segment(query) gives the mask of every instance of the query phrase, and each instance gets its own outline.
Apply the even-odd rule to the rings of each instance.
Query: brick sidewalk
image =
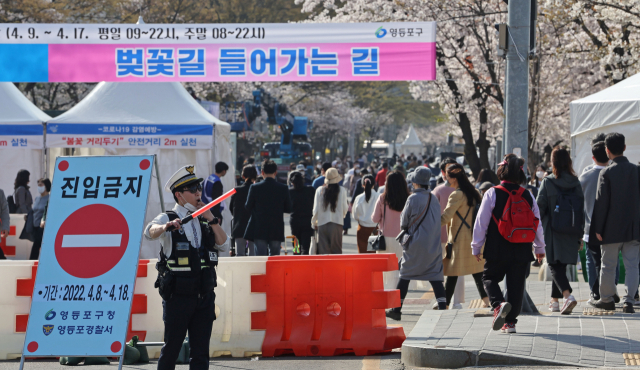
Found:
[[[404,346],[417,347],[432,351],[438,351],[440,356],[450,349],[454,357],[464,353],[474,360],[464,366],[477,364],[481,353],[485,352],[496,358],[501,356],[509,361],[517,360],[522,363],[541,361],[600,367],[613,367],[626,366],[623,353],[640,354],[640,314],[624,314],[617,312],[613,315],[599,316],[582,315],[584,308],[588,307],[589,289],[587,283],[571,283],[574,290],[573,294],[579,303],[571,315],[562,315],[549,312],[548,304],[552,282],[541,282],[529,280],[527,288],[541,315],[519,315],[516,334],[505,334],[500,331],[491,330],[492,316],[488,315],[489,310],[466,309],[441,311],[433,310],[425,311],[405,342]],[[480,298],[472,281],[468,281],[465,288],[466,300],[462,307],[468,307],[472,300]],[[429,356],[434,357],[435,352],[425,352],[422,356],[428,360]],[[624,294],[624,286],[619,284],[619,293]]]

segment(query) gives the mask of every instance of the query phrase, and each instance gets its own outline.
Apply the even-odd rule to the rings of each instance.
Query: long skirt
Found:
[[[342,254],[342,239],[343,225],[335,223],[329,222],[329,223],[322,225],[318,227],[318,237],[317,254]]]
[[[394,237],[385,237],[386,251],[376,251],[376,253],[392,253],[396,254],[399,263],[402,257],[403,251],[398,241],[396,241]],[[393,271],[383,272],[384,282],[384,289],[396,289],[399,279],[399,268],[397,271]]]

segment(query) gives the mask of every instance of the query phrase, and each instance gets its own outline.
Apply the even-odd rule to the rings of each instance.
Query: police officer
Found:
[[[164,342],[158,363],[158,370],[173,370],[187,332],[189,336],[190,350],[190,370],[209,369],[209,345],[213,322],[215,318],[215,302],[216,269],[219,251],[226,251],[228,247],[228,237],[210,211],[181,226],[180,220],[205,205],[201,200],[202,180],[195,175],[195,166],[189,165],[178,170],[165,185],[165,189],[173,194],[176,204],[171,211],[159,215],[145,227],[144,235],[149,240],[160,240],[161,248],[157,268],[159,272],[156,284],[163,299]]]

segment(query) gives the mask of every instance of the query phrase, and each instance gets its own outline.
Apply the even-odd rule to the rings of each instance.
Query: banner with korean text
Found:
[[[436,22],[396,22],[389,23],[269,24],[0,24],[0,81],[19,82],[76,82],[125,81],[152,82],[181,81],[200,82],[217,81],[367,81],[434,80],[436,75],[435,57]]]

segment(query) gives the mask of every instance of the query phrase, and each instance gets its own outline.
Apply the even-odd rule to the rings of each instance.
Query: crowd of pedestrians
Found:
[[[580,251],[586,247],[589,281],[592,292],[589,303],[598,308],[612,310],[619,299],[616,289],[619,271],[618,254],[622,253],[626,274],[627,295],[623,299],[623,312],[632,312],[637,299],[640,256],[640,170],[624,157],[624,136],[615,134],[599,135],[592,143],[593,163],[578,177],[573,168],[570,152],[560,146],[552,151],[549,163],[537,166],[533,179],[526,176],[524,159],[512,154],[506,155],[495,171],[483,169],[474,180],[464,166],[446,157],[433,167],[430,161],[411,156],[391,162],[363,157],[316,164],[317,176],[310,180],[305,166],[291,170],[289,198],[271,195],[271,200],[283,204],[272,217],[282,219],[282,213],[291,212],[291,230],[301,246],[300,254],[342,254],[342,238],[348,231],[347,221],[355,220],[358,253],[395,253],[399,261],[399,271],[384,272],[385,289],[399,289],[403,303],[411,280],[430,281],[435,297],[434,309],[461,308],[454,301],[462,279],[468,275],[473,279],[484,305],[494,310],[493,330],[514,333],[524,297],[526,279],[532,264],[538,266],[545,261],[553,276],[549,308],[553,312],[570,315],[577,304],[568,276],[570,266],[578,264]],[[400,320],[403,304],[386,312],[389,318]],[[504,280],[509,294],[505,297],[499,284]],[[272,253],[280,253],[274,244]]]
[[[450,158],[443,158],[435,166],[430,158],[413,156],[386,159],[363,155],[353,160],[349,157],[331,162],[292,164],[286,185],[277,181],[278,164],[268,158],[258,167],[247,159],[240,173],[241,181],[229,203],[236,256],[279,255],[285,240],[284,214],[290,214],[289,222],[297,247],[295,254],[342,254],[344,237],[348,232],[354,219],[358,253],[394,253],[399,261],[399,270],[384,273],[384,289],[399,289],[402,304],[387,311],[387,317],[401,320],[403,303],[411,280],[430,281],[435,297],[433,309],[462,308],[455,296],[464,290],[463,277],[470,275],[485,306],[494,310],[493,329],[514,334],[531,265],[538,266],[545,261],[553,277],[549,308],[553,312],[570,315],[577,304],[568,276],[571,266],[578,264],[580,251],[584,249],[591,297],[588,303],[599,309],[614,310],[621,298],[616,294],[622,260],[625,270],[626,294],[622,297],[623,312],[632,313],[637,302],[640,274],[640,168],[625,157],[625,137],[619,133],[598,134],[591,142],[593,163],[579,175],[574,172],[570,151],[559,146],[552,151],[549,162],[537,165],[533,179],[525,176],[525,160],[513,154],[506,154],[495,170],[483,169],[474,180],[466,167]],[[30,258],[38,260],[51,188],[50,179],[42,178],[37,181],[38,196],[33,201],[29,186],[31,173],[21,169],[16,177],[11,195],[0,189],[0,238],[8,237],[11,212],[25,214],[25,226],[20,237],[34,241]],[[207,203],[223,194],[221,179],[230,167],[219,161],[203,185],[202,202]],[[211,211],[220,218],[227,204],[223,203]],[[504,279],[508,293],[506,298],[499,285]],[[5,258],[0,248],[0,259]]]

